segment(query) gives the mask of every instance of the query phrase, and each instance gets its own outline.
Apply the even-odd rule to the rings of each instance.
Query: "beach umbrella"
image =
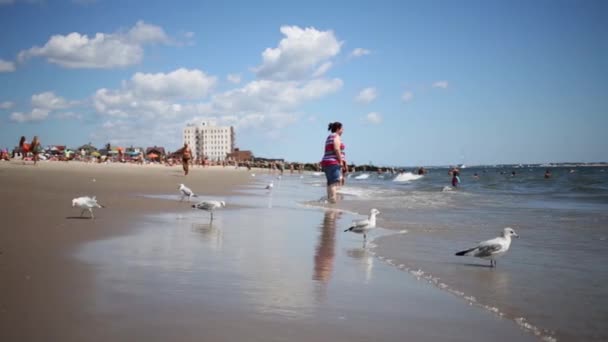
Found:
[[[91,153],[91,156],[98,157],[101,155],[99,152],[95,151]]]

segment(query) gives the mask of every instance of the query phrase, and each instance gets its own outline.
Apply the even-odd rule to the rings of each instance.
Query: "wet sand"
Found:
[[[270,204],[260,193],[261,206],[246,208],[251,198],[232,191],[246,187],[252,181],[247,171],[228,169],[196,169],[185,179],[178,168],[42,163],[39,167],[0,163],[0,182],[3,224],[0,233],[0,341],[90,341],[149,340],[216,341],[237,340],[260,341],[404,341],[535,340],[512,322],[467,305],[462,301],[380,261],[363,248],[360,236],[341,232],[352,216],[282,205],[281,188]],[[176,193],[177,184],[185,181],[192,188],[210,196],[219,196],[244,205],[228,205],[209,226],[207,214],[190,210],[185,203],[137,195],[164,195]],[[74,196],[93,194],[108,208],[96,210],[96,220],[74,218],[81,212],[69,205]]]

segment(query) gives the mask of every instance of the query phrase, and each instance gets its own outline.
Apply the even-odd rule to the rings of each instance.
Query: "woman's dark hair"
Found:
[[[25,136],[21,136],[19,143],[19,147],[23,147],[24,144],[26,139]]]
[[[328,130],[334,133],[340,129],[341,127],[342,129],[342,123],[338,122],[332,122],[334,123],[329,123],[328,128]]]

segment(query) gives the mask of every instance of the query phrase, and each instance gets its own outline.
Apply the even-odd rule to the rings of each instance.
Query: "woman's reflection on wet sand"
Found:
[[[341,217],[341,212],[332,210],[327,210],[324,215],[323,221],[319,227],[320,232],[314,258],[314,265],[313,280],[319,281],[325,283],[329,282],[333,270],[335,257],[336,233],[336,221]]]

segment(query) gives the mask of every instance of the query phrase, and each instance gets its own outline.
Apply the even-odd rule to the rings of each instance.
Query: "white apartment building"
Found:
[[[199,124],[190,124],[185,127],[183,131],[183,142],[188,144],[192,151],[193,157],[198,160],[206,158],[210,160],[225,160],[227,154],[234,150],[235,138],[234,128],[231,126],[218,126],[209,122],[203,122]]]

